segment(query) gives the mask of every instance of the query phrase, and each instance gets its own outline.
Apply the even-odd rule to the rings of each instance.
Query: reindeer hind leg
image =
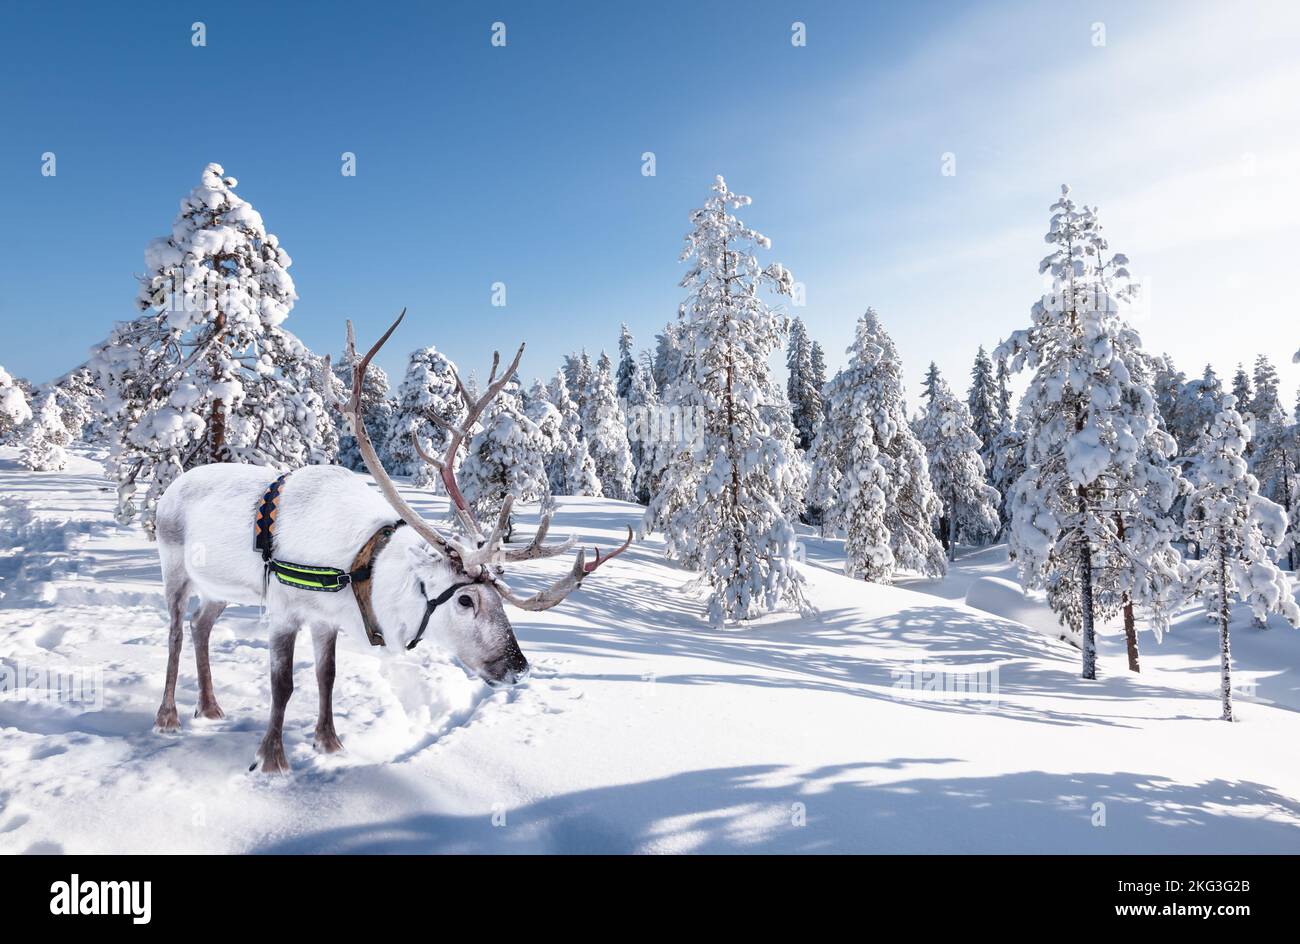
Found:
[[[191,621],[191,634],[195,650],[195,655],[199,686],[199,699],[194,716],[214,720],[224,718],[224,714],[215,697],[212,680],[209,656],[209,640],[212,629],[226,607],[226,602],[216,601],[200,600],[200,605]]]
[[[189,579],[184,574],[172,571],[165,580],[165,592],[170,619],[168,640],[169,650],[163,698],[155,719],[155,729],[165,733],[178,731],[180,727],[175,701],[175,695],[182,644],[184,615],[189,596]]]

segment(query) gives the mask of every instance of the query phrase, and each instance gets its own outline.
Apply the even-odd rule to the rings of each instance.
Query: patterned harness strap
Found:
[[[402,520],[381,527],[366,543],[356,557],[349,572],[335,568],[296,564],[274,559],[274,529],[282,487],[289,474],[285,472],[268,487],[260,502],[255,520],[255,548],[261,553],[264,564],[264,591],[273,573],[281,584],[298,589],[322,592],[337,592],[351,585],[370,645],[382,646],[386,644],[371,604],[370,582],[373,571],[373,563],[398,528],[406,523]],[[422,634],[429,617],[427,612],[418,635]]]

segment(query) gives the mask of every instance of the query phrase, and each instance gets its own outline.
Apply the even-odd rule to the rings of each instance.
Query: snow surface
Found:
[[[231,608],[212,635],[213,674],[225,721],[191,720],[196,691],[190,643],[186,638],[178,697],[184,730],[176,737],[150,731],[163,680],[166,629],[156,555],[139,530],[113,523],[113,486],[82,451],[59,473],[21,470],[14,449],[0,449],[0,671],[32,671],[103,674],[98,703],[55,704],[12,690],[0,694],[0,852],[1300,852],[1300,636],[1275,616],[1268,630],[1252,630],[1247,609],[1233,611],[1239,723],[1218,722],[1217,633],[1195,605],[1184,611],[1161,647],[1144,632],[1141,677],[1126,672],[1121,634],[1101,626],[1099,681],[1080,680],[1078,650],[1044,631],[967,607],[962,601],[980,578],[1012,579],[1004,548],[964,550],[946,577],[879,587],[841,577],[842,542],[805,536],[804,573],[818,616],[777,615],[743,628],[711,629],[682,587],[694,576],[664,562],[656,539],[634,546],[554,611],[511,614],[521,643],[536,669],[517,689],[492,691],[428,649],[379,655],[360,639],[341,640],[334,703],[344,754],[321,758],[310,747],[317,700],[309,645],[301,639],[284,735],[293,775],[274,778],[248,772],[268,712],[267,644],[255,608]],[[561,498],[556,526],[608,547],[641,509],[608,499]],[[917,669],[996,674],[997,696],[899,689]],[[568,565],[561,558],[515,569],[513,583],[530,590]],[[441,510],[441,502],[413,489],[408,495],[426,514]],[[524,508],[518,529],[525,540],[536,523],[536,508]]]

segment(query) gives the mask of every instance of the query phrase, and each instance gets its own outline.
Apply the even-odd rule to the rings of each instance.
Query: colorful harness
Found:
[[[323,592],[338,592],[348,586],[352,587],[369,641],[374,646],[386,645],[371,605],[371,583],[373,561],[388,543],[396,529],[406,523],[400,520],[382,527],[367,541],[354,560],[350,570],[304,565],[274,559],[274,528],[282,486],[290,473],[284,473],[268,487],[259,504],[255,521],[255,548],[261,553],[264,563],[264,581],[272,574],[284,585],[298,589]],[[413,648],[422,636],[433,610],[449,597],[455,586],[435,601],[429,601],[419,632],[407,648]]]

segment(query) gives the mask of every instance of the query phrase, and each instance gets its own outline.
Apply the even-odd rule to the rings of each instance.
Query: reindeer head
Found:
[[[453,473],[455,455],[480,415],[516,372],[524,349],[523,344],[498,380],[499,355],[495,354],[486,392],[475,400],[456,374],[456,385],[468,411],[459,427],[434,417],[450,434],[446,454],[440,459],[428,455],[415,439],[417,453],[438,470],[463,532],[460,536],[443,535],[407,503],[385,471],[369,440],[361,408],[362,383],[367,365],[405,317],[405,310],[354,368],[352,397],[346,408],[364,463],[388,502],[411,529],[400,529],[385,557],[402,551],[401,565],[375,568],[375,605],[382,626],[404,628],[393,636],[412,648],[426,635],[458,658],[465,667],[491,685],[514,684],[526,676],[529,668],[504,609],[505,602],[526,610],[546,610],[560,603],[604,562],[628,549],[633,531],[619,548],[603,557],[598,550],[589,564],[580,549],[571,570],[549,587],[527,598],[516,595],[502,579],[506,564],[563,554],[573,546],[574,538],[552,546],[543,543],[550,526],[550,514],[544,515],[530,545],[509,551],[502,548],[502,536],[512,508],[513,496],[505,496],[500,514],[490,533],[485,534],[461,493]]]

